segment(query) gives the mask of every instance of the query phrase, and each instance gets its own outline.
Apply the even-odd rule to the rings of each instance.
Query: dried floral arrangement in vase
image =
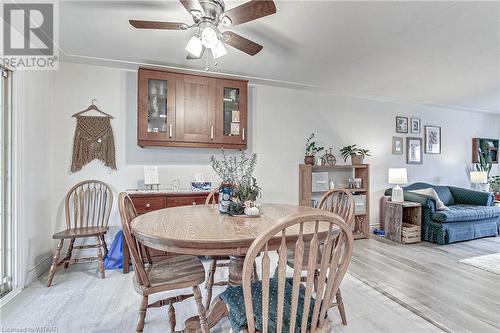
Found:
[[[252,176],[257,162],[257,154],[253,153],[249,158],[244,151],[240,152],[239,156],[228,156],[222,148],[222,159],[219,160],[213,156],[210,159],[210,164],[217,175],[221,178],[222,182],[219,189],[219,212],[231,215],[240,215],[244,213],[250,216],[258,216],[260,213],[257,199],[260,195],[261,189],[258,185],[256,179]]]
[[[315,134],[313,133],[306,139],[305,152],[304,163],[314,165],[315,163],[315,154],[323,150],[325,148],[322,146],[316,146],[316,142],[311,140],[315,138]]]

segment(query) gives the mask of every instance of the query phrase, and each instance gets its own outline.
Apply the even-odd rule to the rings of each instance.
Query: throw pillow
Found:
[[[426,188],[428,189],[412,190],[408,192],[411,192],[416,193],[428,196],[432,198],[436,201],[437,210],[447,211],[450,210],[447,206],[445,206],[443,202],[439,197],[436,191],[432,188]]]

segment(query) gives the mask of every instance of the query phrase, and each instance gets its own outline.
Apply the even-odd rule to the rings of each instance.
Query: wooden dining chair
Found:
[[[295,332],[297,327],[302,332],[330,332],[330,322],[327,317],[328,306],[321,306],[331,303],[347,270],[352,255],[353,235],[351,229],[341,218],[331,213],[318,211],[304,214],[297,213],[281,219],[277,225],[255,239],[247,252],[242,273],[242,287],[246,318],[246,327],[241,331],[251,333],[258,332],[281,332],[286,328],[288,332]],[[253,282],[253,267],[256,258],[262,251],[262,281]],[[293,248],[296,265],[290,277],[286,273],[287,248]],[[275,246],[279,246],[278,257],[274,279],[269,275],[272,271],[270,253]],[[307,273],[308,278],[304,284],[301,279],[303,261],[308,262]],[[233,288],[233,293],[238,299],[231,299],[231,304],[241,304],[241,297]],[[236,311],[243,311],[242,307],[238,305],[236,309],[231,309],[233,318],[238,318]],[[318,267],[315,262],[319,262],[319,273],[315,287],[313,278]],[[307,230],[314,230],[312,234],[303,232]],[[292,240],[290,234],[295,234]]]
[[[65,208],[66,230],[53,234],[53,239],[59,240],[49,273],[47,285],[51,286],[56,269],[63,264],[66,269],[70,264],[81,263],[85,263],[93,261],[97,261],[101,278],[105,278],[104,263],[104,259],[107,255],[108,251],[105,239],[105,235],[108,229],[108,223],[113,202],[113,195],[109,186],[103,182],[95,180],[87,180],[79,183],[72,187],[67,194],[65,200]],[[97,257],[90,257],[72,258],[72,253],[74,249],[90,249],[97,248]],[[77,238],[90,238],[95,237],[96,244],[92,244],[74,245]],[[60,260],[60,254],[63,246],[66,239],[70,240],[66,256]]]
[[[323,195],[319,202],[318,208],[324,210],[337,214],[346,222],[348,226],[352,228],[355,212],[355,204],[354,199],[350,191],[343,189],[332,189]],[[335,300],[331,306],[338,308],[343,325],[347,325],[347,318],[340,288],[339,288],[336,294]],[[290,267],[294,268],[294,256],[293,251],[289,251],[287,263]],[[303,265],[303,270],[306,271],[308,266],[306,261]],[[319,275],[319,271],[316,271],[315,276],[315,280]],[[302,277],[302,281],[306,281],[306,277]]]
[[[137,293],[143,297],[140,305],[138,322],[136,328],[136,332],[142,332],[145,324],[146,313],[148,308],[156,308],[168,305],[168,317],[171,328],[171,332],[176,332],[176,317],[174,304],[189,298],[194,297],[197,306],[198,316],[201,327],[201,332],[206,333],[210,331],[207,323],[199,285],[203,283],[205,279],[205,270],[200,260],[196,256],[183,255],[179,255],[152,263],[148,249],[135,238],[131,231],[131,221],[138,216],[131,199],[127,194],[123,192],[119,194],[119,208],[124,236],[131,255],[132,263],[134,270],[133,284]],[[149,302],[149,296],[157,293],[175,290],[185,288],[192,288],[193,293],[173,296],[150,303]]]

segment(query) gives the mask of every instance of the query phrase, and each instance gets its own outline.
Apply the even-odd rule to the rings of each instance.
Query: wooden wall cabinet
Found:
[[[247,81],[233,80],[211,77],[169,72],[152,69],[140,68],[138,75],[138,145],[142,147],[151,146],[209,148],[246,149],[248,136],[247,123]]]

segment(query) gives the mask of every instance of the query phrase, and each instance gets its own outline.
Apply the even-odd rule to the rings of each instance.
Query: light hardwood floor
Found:
[[[350,267],[350,273],[356,278],[442,329],[443,331],[464,332],[500,332],[500,275],[461,263],[460,259],[500,252],[500,237],[487,238],[446,245],[438,245],[426,242],[416,244],[402,245],[379,237],[355,242],[353,261]]]
[[[403,245],[377,238],[356,241],[350,270],[342,284],[342,289],[349,326],[342,326],[336,309],[331,309],[328,314],[334,322],[333,332],[395,332],[498,332],[500,328],[500,276],[457,262],[461,259],[500,251],[500,237],[496,237],[443,246],[426,243]],[[46,274],[26,288],[21,294],[0,310],[0,326],[4,332],[9,328],[58,327],[57,332],[134,332],[140,298],[132,288],[132,273],[125,275],[118,271],[106,271],[106,279],[100,280],[94,267],[82,265],[59,270],[54,279],[54,285],[50,288],[45,287]],[[150,309],[147,314],[145,332],[169,332],[166,309]],[[179,324],[196,312],[194,301],[188,300],[176,306]],[[225,320],[212,332],[229,332],[229,324]],[[225,270],[217,270],[217,279],[224,278]],[[214,295],[220,294],[224,287],[215,287]]]

